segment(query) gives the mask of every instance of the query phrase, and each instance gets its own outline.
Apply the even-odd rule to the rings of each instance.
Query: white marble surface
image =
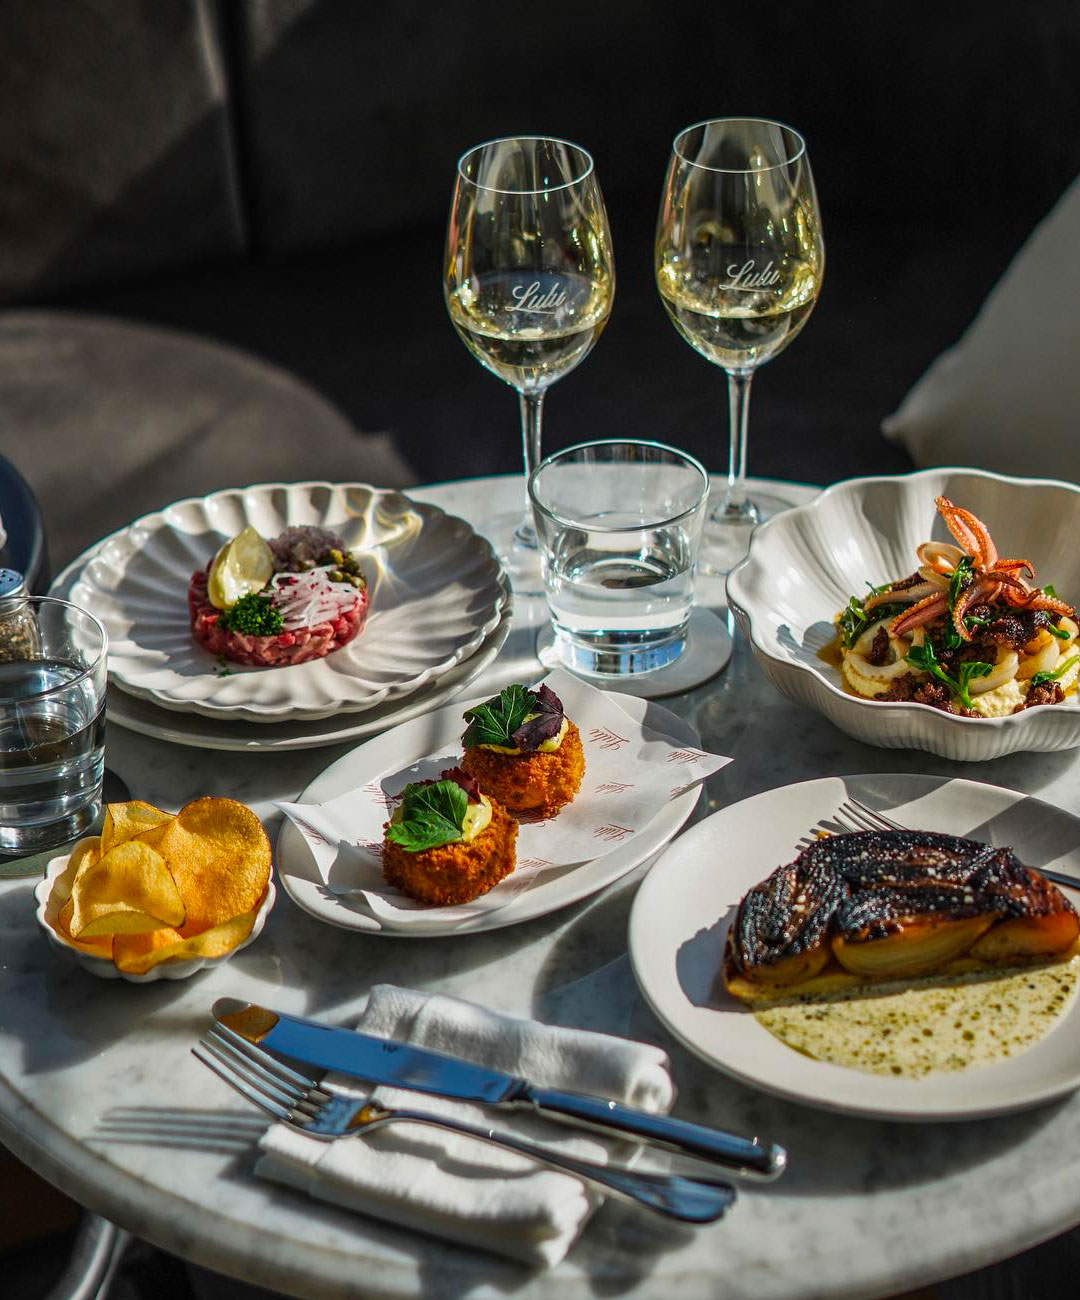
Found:
[[[262,938],[230,963],[185,982],[138,985],[100,981],[55,959],[33,921],[32,881],[0,883],[0,1137],[15,1153],[78,1199],[143,1237],[206,1266],[301,1297],[418,1296],[440,1300],[630,1295],[648,1300],[883,1296],[964,1271],[1023,1249],[1080,1221],[1080,1097],[1011,1118],[942,1127],[852,1121],[772,1099],[707,1069],[667,1037],[637,993],[626,952],[626,923],[636,875],[601,896],[513,929],[422,943],[357,935],[321,925],[281,898]],[[343,1023],[357,1012],[371,983],[383,980],[448,991],[508,1012],[614,1032],[663,1045],[670,1053],[679,1093],[676,1114],[766,1136],[789,1147],[791,1172],[775,1186],[746,1189],[724,1223],[687,1231],[609,1202],[562,1265],[547,1275],[328,1209],[251,1177],[252,1155],[107,1143],[93,1139],[96,1119],[111,1106],[154,1105],[250,1114],[189,1052],[216,996],[230,994]],[[815,714],[794,708],[767,685],[741,642],[726,673],[672,706],[696,725],[708,746],[737,760],[710,780],[697,815],[778,784],[825,775],[887,770],[962,774],[1013,787],[1080,810],[1073,754],[1014,755],[974,770],[916,753],[876,750],[843,737]],[[247,800],[277,831],[270,800],[293,796],[346,747],[290,754],[208,754],[112,729],[108,739],[108,761],[140,796],[175,807],[194,794],[223,793]],[[515,479],[494,485],[445,487],[416,493],[464,513],[478,500],[514,503]],[[494,686],[529,663],[537,611],[523,601]]]

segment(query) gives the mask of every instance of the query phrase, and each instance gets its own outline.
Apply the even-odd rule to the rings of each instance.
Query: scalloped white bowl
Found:
[[[1080,486],[1049,480],[1019,479],[966,468],[942,468],[900,476],[854,479],[834,485],[808,504],[786,512],[755,529],[746,558],[728,575],[728,602],[765,675],[789,699],[815,709],[853,738],[881,747],[921,749],[955,761],[986,761],[1017,751],[1054,751],[1080,746],[1080,705],[1075,694],[1060,705],[1035,708],[994,720],[961,718],[922,704],[863,700],[844,691],[839,671],[818,655],[834,634],[833,619],[852,594],[865,593],[867,586],[907,576],[915,568],[915,547],[929,537],[951,541],[933,503],[942,493],[986,522],[1001,554],[1031,559],[1040,583],[1051,582],[1065,601],[1080,602]]]
[[[64,854],[49,860],[45,874],[35,887],[36,919],[54,950],[99,978],[124,980],[136,983],[147,983],[162,979],[175,980],[187,978],[206,967],[222,964],[256,940],[262,931],[276,900],[276,890],[272,872],[249,935],[233,949],[217,957],[194,957],[181,961],[164,961],[141,975],[119,971],[112,961],[78,948],[63,938],[52,925],[65,900],[56,899],[53,895],[55,882],[67,866],[71,854]]]

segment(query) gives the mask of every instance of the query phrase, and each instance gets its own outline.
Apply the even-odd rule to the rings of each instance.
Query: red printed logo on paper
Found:
[[[624,840],[633,834],[633,829],[614,824],[605,824],[596,828],[593,833],[594,838],[617,842]]]
[[[617,750],[628,744],[630,740],[604,728],[592,728],[589,733],[590,739],[602,748],[610,750]]]

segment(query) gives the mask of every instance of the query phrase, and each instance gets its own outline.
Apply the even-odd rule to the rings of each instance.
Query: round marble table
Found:
[[[56,959],[33,921],[32,881],[0,883],[0,1137],[20,1158],[89,1207],[168,1250],[215,1270],[301,1297],[453,1297],[575,1300],[600,1294],[695,1300],[886,1296],[1006,1257],[1080,1221],[1080,1096],[1030,1112],[978,1123],[915,1126],[847,1119],[774,1099],[707,1069],[666,1035],[637,992],[626,951],[627,918],[639,872],[599,896],[516,928],[426,942],[364,936],[320,925],[282,896],[262,938],[228,965],[189,980],[145,985],[100,981]],[[371,983],[384,980],[459,994],[504,1011],[656,1041],[669,1051],[679,1092],[678,1114],[779,1140],[790,1152],[790,1172],[775,1186],[747,1187],[725,1222],[687,1231],[610,1202],[600,1211],[561,1267],[546,1274],[327,1208],[251,1176],[252,1154],[105,1142],[92,1137],[97,1117],[114,1105],[153,1105],[237,1113],[238,1101],[190,1053],[214,998],[227,993],[342,1023],[356,1014]],[[841,735],[815,714],[789,705],[765,682],[741,639],[725,674],[668,705],[696,724],[707,746],[737,760],[708,782],[697,816],[772,786],[812,777],[872,771],[917,771],[974,776],[1080,808],[1074,754],[1015,755],[973,770],[920,754],[870,749]],[[172,807],[201,792],[244,798],[277,831],[271,800],[294,795],[346,747],[284,754],[207,754],[111,729],[108,760],[137,795]],[[474,518],[515,505],[520,481],[500,479],[417,490],[415,494]],[[540,602],[522,601],[506,649],[475,689],[494,688],[530,669]],[[707,604],[720,600],[719,582],[699,593]],[[789,488],[790,500],[806,499],[809,489]]]

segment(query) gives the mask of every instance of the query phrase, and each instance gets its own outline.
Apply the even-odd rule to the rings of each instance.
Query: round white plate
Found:
[[[412,693],[438,679],[476,651],[497,623],[508,593],[494,551],[466,522],[394,491],[364,485],[313,483],[255,485],[176,503],[113,534],[74,562],[53,586],[69,585],[72,600],[96,613],[109,629],[109,677],[125,691],[165,708],[217,718],[261,722],[320,719],[343,711],[359,712]],[[252,668],[231,663],[223,675],[215,658],[192,639],[186,593],[192,572],[206,566],[222,543],[249,524],[268,539],[292,524],[315,524],[336,530],[358,555],[369,584],[370,610],[365,628],[355,641],[321,660],[282,668]],[[65,583],[73,567],[81,570],[73,582]]]
[[[701,790],[696,787],[665,805],[642,834],[596,859],[536,883],[499,909],[480,914],[475,921],[449,923],[443,928],[428,924],[421,930],[382,930],[377,920],[353,906],[347,898],[331,893],[323,882],[304,839],[286,818],[278,838],[275,860],[279,879],[293,901],[312,916],[340,927],[370,934],[388,934],[394,938],[420,938],[485,931],[512,925],[552,912],[599,891],[651,857],[683,826],[696,805]],[[455,744],[461,737],[463,711],[482,700],[460,702],[408,722],[341,757],[314,780],[296,801],[302,803],[326,802],[367,782],[393,766],[403,767],[446,744]],[[689,724],[661,706],[628,696],[614,697],[631,718],[679,744],[699,745],[699,739]]]
[[[629,930],[630,953],[638,982],[653,1011],[672,1033],[703,1060],[742,1081],[791,1100],[841,1112],[908,1121],[976,1119],[1031,1107],[1072,1092],[1080,1085],[1080,1001],[1076,1001],[1049,1034],[1029,1050],[1003,1063],[914,1080],[887,1077],[825,1063],[801,1055],[768,1033],[745,1007],[727,994],[718,975],[726,932],[742,895],[779,865],[794,860],[796,840],[852,796],[912,827],[955,834],[1013,847],[1024,863],[1059,869],[1080,877],[1080,819],[1043,802],[1006,789],[966,780],[894,774],[821,779],[774,789],[729,806],[697,824],[664,853],[644,881],[634,901]],[[1074,904],[1080,902],[1080,892],[1066,890]]]
[[[139,983],[184,979],[209,966],[221,965],[259,938],[276,900],[276,891],[272,872],[249,935],[228,952],[215,957],[197,956],[184,960],[164,961],[141,974],[119,971],[112,961],[85,951],[68,942],[58,933],[53,924],[62,906],[53,897],[53,887],[57,877],[64,872],[71,854],[63,854],[48,861],[45,874],[35,887],[36,919],[51,947],[66,960],[72,961],[99,978]]]
[[[347,713],[312,722],[299,721],[253,724],[168,711],[112,687],[107,694],[106,715],[109,722],[135,732],[185,746],[224,751],[290,751],[330,746],[376,734],[443,705],[467,689],[471,682],[491,665],[506,642],[511,628],[513,609],[512,600],[503,607],[498,624],[474,654],[429,685],[403,699],[391,701],[361,713]]]

